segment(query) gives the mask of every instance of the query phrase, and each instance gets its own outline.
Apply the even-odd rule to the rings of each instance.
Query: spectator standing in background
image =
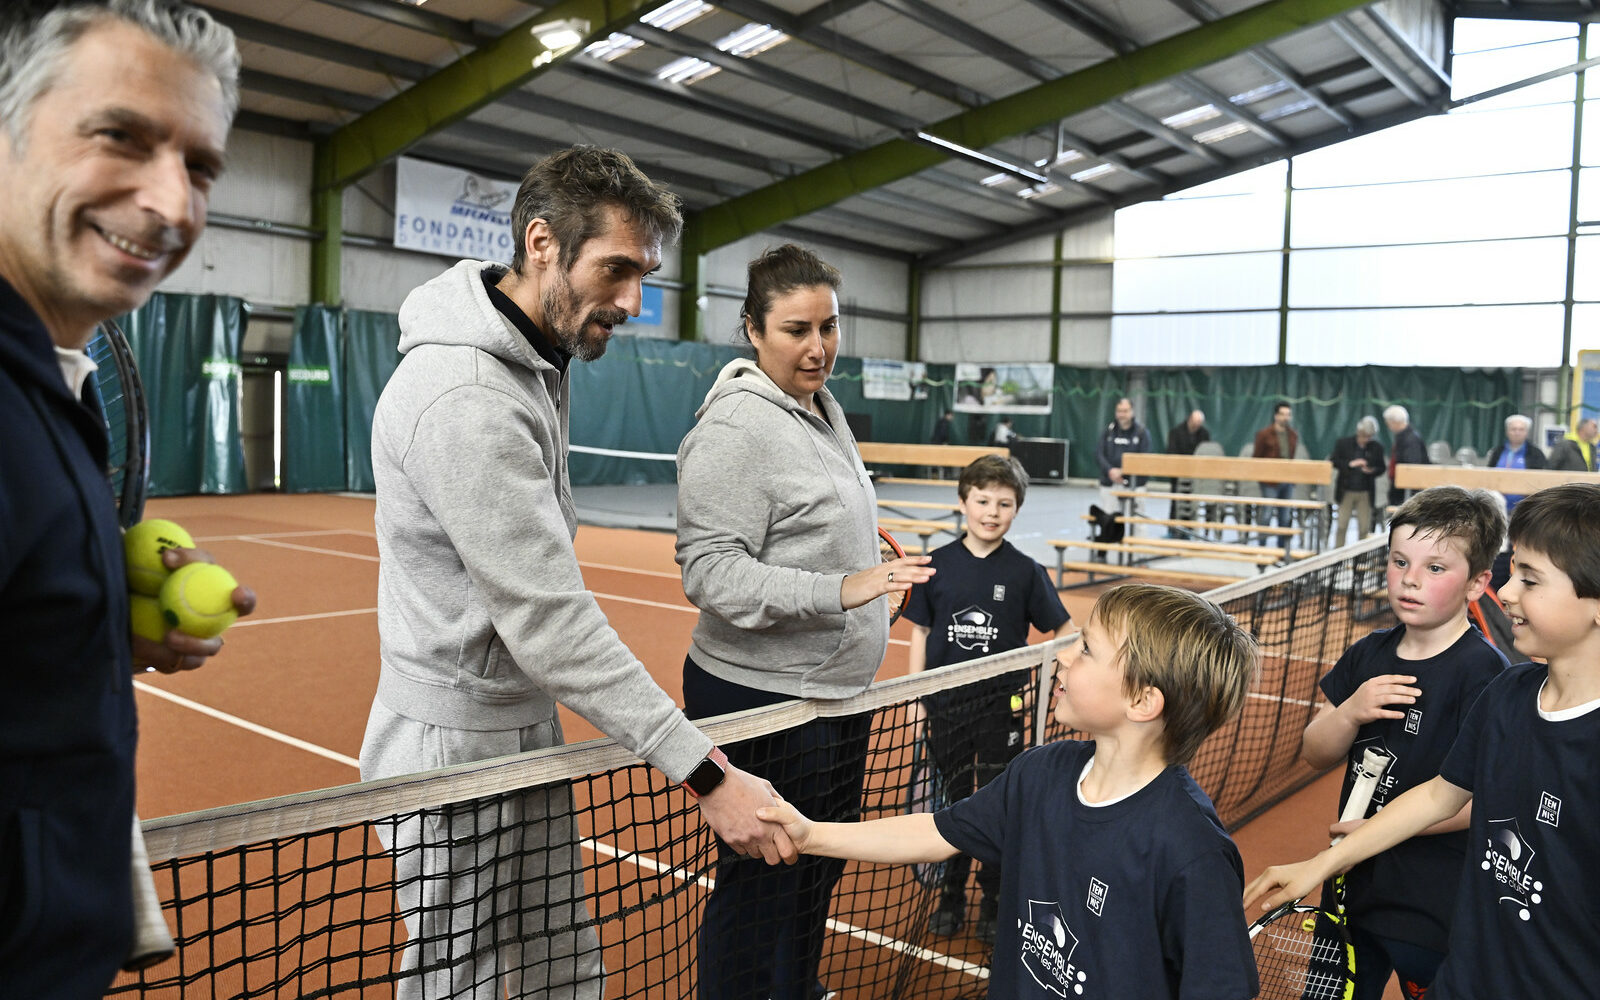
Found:
[[[1408,413],[1404,406],[1396,404],[1384,409],[1383,418],[1392,436],[1393,442],[1387,470],[1389,480],[1388,505],[1395,506],[1402,504],[1409,497],[1409,491],[1396,487],[1394,482],[1396,466],[1400,464],[1430,464],[1425,445],[1419,433],[1411,426]]]
[[[1569,471],[1596,471],[1596,442],[1600,437],[1600,428],[1595,419],[1589,418],[1579,422],[1576,430],[1569,433],[1551,449],[1548,466],[1552,470]]]
[[[1332,541],[1333,547],[1344,545],[1348,525],[1353,514],[1358,524],[1359,539],[1373,532],[1375,479],[1384,467],[1385,456],[1383,447],[1376,439],[1377,421],[1370,416],[1364,416],[1358,422],[1354,435],[1337,440],[1329,460],[1336,471],[1335,494],[1338,505],[1337,523]]]
[[[1124,476],[1121,467],[1123,456],[1128,453],[1148,453],[1153,450],[1149,431],[1136,420],[1132,403],[1126,396],[1117,400],[1114,410],[1114,419],[1102,433],[1096,451],[1096,458],[1100,469],[1101,505],[1110,511],[1116,511],[1120,506],[1111,494],[1112,489],[1137,488],[1142,482],[1136,477]]]
[[[1167,436],[1166,453],[1178,455],[1193,455],[1199,444],[1211,440],[1210,430],[1205,426],[1205,414],[1197,408],[1190,412],[1185,420],[1172,428]],[[1195,512],[1194,502],[1190,501],[1172,501],[1169,513],[1169,519],[1192,519]],[[1179,479],[1174,481],[1174,492],[1192,492],[1192,480]],[[1168,530],[1169,537],[1176,537],[1181,534],[1175,527]]]
[[[1252,452],[1253,458],[1293,459],[1298,443],[1298,435],[1292,426],[1292,405],[1286,401],[1279,401],[1274,406],[1272,422],[1256,434]],[[1281,500],[1293,499],[1294,485],[1290,483],[1272,483],[1262,482],[1261,487],[1263,497]],[[1288,527],[1292,525],[1294,512],[1292,507],[1281,506],[1276,509],[1276,520],[1279,527]],[[1291,536],[1286,534],[1279,537],[1279,544],[1286,549],[1290,547]]]
[[[1487,465],[1492,468],[1515,469],[1543,469],[1546,465],[1546,457],[1541,449],[1527,439],[1533,422],[1526,415],[1514,414],[1505,420],[1505,438],[1488,454]],[[1507,494],[1505,498],[1508,517],[1523,495]]]

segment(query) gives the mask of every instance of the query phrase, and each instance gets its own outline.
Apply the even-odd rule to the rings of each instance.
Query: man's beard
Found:
[[[591,323],[602,323],[616,327],[626,322],[629,317],[625,311],[614,309],[595,309],[578,320],[581,303],[580,296],[568,280],[566,270],[557,268],[553,273],[554,279],[543,292],[541,302],[549,336],[561,350],[576,360],[587,362],[596,360],[604,354],[608,345],[608,339],[602,334],[584,336]]]

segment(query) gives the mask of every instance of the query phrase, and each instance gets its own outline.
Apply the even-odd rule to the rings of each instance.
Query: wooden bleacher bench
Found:
[[[1187,528],[1195,530],[1226,530],[1249,534],[1284,535],[1294,535],[1299,533],[1299,529],[1263,524],[1181,519],[1118,515],[1115,521],[1127,525],[1144,525]],[[1086,513],[1080,516],[1086,521],[1094,521],[1094,516]]]
[[[1572,482],[1600,483],[1600,473],[1551,470],[1514,470],[1457,466],[1401,464],[1396,466],[1393,485],[1399,489],[1418,490],[1439,485],[1454,485],[1466,488],[1482,488],[1515,495],[1527,495],[1549,486]]]
[[[1080,541],[1053,540],[1048,543],[1059,551],[1071,548],[1079,548],[1093,551],[1155,556],[1168,558],[1183,557],[1205,558],[1226,561],[1251,563],[1259,567],[1274,565],[1282,561],[1282,550],[1272,551],[1257,547],[1252,551],[1230,551],[1226,549],[1207,549],[1201,550],[1163,545],[1140,539],[1118,542]]]
[[[897,531],[918,535],[922,540],[917,554],[930,550],[932,535],[946,533],[959,537],[961,530],[959,522],[922,520],[918,519],[879,516],[878,521],[879,526],[893,533]],[[902,546],[908,554],[912,554],[910,546]]]
[[[1176,500],[1202,503],[1233,504],[1275,508],[1280,507],[1303,510],[1320,511],[1326,506],[1322,501],[1310,500],[1283,499],[1250,496],[1184,493],[1127,489],[1110,490],[1112,495],[1120,499]]]
[[[1151,453],[1130,453],[1123,456],[1121,467],[1126,475],[1167,480],[1177,479],[1264,482],[1326,487],[1332,483],[1332,467],[1327,461],[1256,458],[1234,458],[1223,456],[1174,455]]]
[[[959,525],[961,517],[961,509],[960,504],[880,498],[877,501],[877,506],[882,509],[895,512],[920,510],[941,511],[943,517],[950,518]],[[948,481],[931,481],[943,485]]]
[[[1168,547],[1190,552],[1201,553],[1224,551],[1246,554],[1258,554],[1267,553],[1274,556],[1275,561],[1281,561],[1286,557],[1291,560],[1305,559],[1315,554],[1311,549],[1284,549],[1280,547],[1268,547],[1247,543],[1228,543],[1203,540],[1160,538],[1147,538],[1137,537],[1136,541],[1141,544]]]
[[[1164,569],[1140,565],[1124,566],[1094,562],[1071,562],[1063,561],[1058,563],[1057,587],[1062,588],[1066,587],[1063,577],[1066,572],[1082,573],[1088,577],[1087,583],[1094,584],[1096,575],[1114,578],[1133,576],[1139,577],[1176,578],[1202,580],[1220,585],[1239,582],[1237,577],[1168,568]]]
[[[865,465],[909,466],[962,469],[981,456],[993,454],[1009,457],[1009,449],[998,446],[967,446],[874,442],[857,442],[858,450]],[[893,483],[909,483],[933,485],[954,485],[954,480],[936,480],[878,476],[875,481]]]

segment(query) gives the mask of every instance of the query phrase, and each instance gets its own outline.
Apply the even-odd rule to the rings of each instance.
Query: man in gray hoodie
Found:
[[[372,447],[379,551],[380,678],[361,753],[362,779],[383,778],[557,745],[563,740],[555,705],[563,702],[697,796],[704,818],[739,853],[793,860],[793,849],[779,829],[754,819],[756,806],[772,800],[770,784],[736,768],[693,726],[614,633],[582,579],[573,544],[577,524],[567,467],[570,361],[600,358],[615,327],[640,311],[641,283],[682,228],[677,198],[647,179],[623,153],[576,146],[540,161],[524,177],[512,214],[517,243],[511,267],[465,260],[408,295],[400,314],[402,359],[375,410]],[[597,996],[602,987],[599,944],[582,902],[581,864],[570,792],[557,786],[445,817],[429,815],[399,824],[390,835],[408,941],[401,968],[424,971],[398,983],[397,997]],[[482,884],[510,867],[540,873],[528,884]]]

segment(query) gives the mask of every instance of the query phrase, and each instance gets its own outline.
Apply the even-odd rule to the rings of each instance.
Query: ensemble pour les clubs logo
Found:
[[[1516,907],[1518,918],[1525,921],[1530,920],[1534,907],[1542,902],[1543,882],[1533,875],[1536,852],[1530,843],[1522,836],[1516,818],[1489,821],[1487,842],[1480,866],[1500,884],[1502,893],[1499,901]]]
[[[1039,986],[1051,994],[1064,998],[1082,995],[1088,975],[1074,964],[1073,955],[1080,940],[1066,923],[1058,902],[1029,900],[1029,917],[1021,927],[1021,963]]]
[[[993,626],[993,616],[978,606],[970,606],[953,614],[947,628],[947,641],[967,650],[979,650],[984,653],[990,652],[990,646],[998,636],[998,628]]]

